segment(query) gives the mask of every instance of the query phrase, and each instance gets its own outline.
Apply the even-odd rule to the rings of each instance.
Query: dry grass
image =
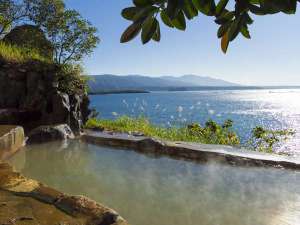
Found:
[[[21,48],[10,44],[5,43],[1,41],[0,42],[0,58],[1,58],[6,61],[14,63],[25,63],[31,61],[39,61],[46,62],[50,60],[46,59],[43,57],[34,49]]]
[[[200,143],[214,144],[233,145],[239,145],[240,143],[238,136],[231,130],[231,127],[224,127],[212,121],[208,121],[208,122],[203,128],[198,124],[194,124],[192,125],[179,127],[175,126],[167,127],[163,127],[150,123],[148,119],[144,117],[133,118],[127,116],[123,116],[114,120],[110,120],[91,118],[93,119],[88,120],[85,126],[86,128],[91,129],[103,128],[109,130],[123,132],[140,132],[147,136],[156,138],[164,140],[175,141],[195,142]]]

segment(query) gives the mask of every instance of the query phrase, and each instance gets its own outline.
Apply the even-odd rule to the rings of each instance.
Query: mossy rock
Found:
[[[21,47],[29,49],[35,49],[41,56],[45,58],[52,59],[53,57],[53,47],[50,41],[48,41],[44,33],[41,29],[36,26],[30,25],[20,25],[22,26],[18,26],[13,29],[4,37],[3,41],[9,44],[15,45]]]

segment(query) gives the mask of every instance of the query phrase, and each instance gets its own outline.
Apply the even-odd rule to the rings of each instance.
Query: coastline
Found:
[[[115,94],[127,94],[142,93],[151,93],[150,91],[140,90],[112,90],[108,91],[102,91],[90,92],[87,94],[92,95],[100,95]]]

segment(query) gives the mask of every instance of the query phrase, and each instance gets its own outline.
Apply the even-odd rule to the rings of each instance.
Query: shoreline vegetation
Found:
[[[191,142],[205,144],[228,145],[238,147],[245,147],[250,150],[271,153],[276,153],[275,148],[282,142],[287,140],[296,133],[292,130],[288,129],[282,130],[268,130],[258,126],[252,130],[252,135],[249,139],[246,146],[241,146],[240,139],[236,132],[233,129],[233,120],[225,120],[223,124],[219,124],[212,120],[207,121],[204,126],[198,123],[181,124],[181,125],[172,124],[167,127],[153,124],[147,118],[142,116],[137,117],[121,116],[113,120],[107,119],[90,118],[85,125],[85,129],[89,129],[97,131],[108,131],[126,133],[132,135],[145,136],[167,141],[176,141]]]
[[[235,132],[232,131],[232,121],[228,120],[221,125],[211,120],[206,122],[205,126],[201,127],[200,125],[195,123],[184,126],[180,126],[172,125],[165,127],[153,124],[145,117],[140,116],[136,118],[127,116],[122,116],[113,120],[99,119],[93,118],[88,120],[85,126],[85,128],[102,131],[103,130],[107,130],[145,136],[171,141],[181,141],[201,143],[210,144],[216,144],[237,146],[241,143],[239,139]]]

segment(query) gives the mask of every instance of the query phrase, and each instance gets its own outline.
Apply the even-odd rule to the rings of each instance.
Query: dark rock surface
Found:
[[[34,128],[43,125],[61,124],[66,123],[70,126],[74,133],[78,134],[89,113],[88,105],[89,103],[88,98],[86,94],[77,94],[69,95],[58,90],[56,79],[57,68],[55,65],[38,62],[34,62],[23,64],[4,63],[0,58],[0,124],[14,124],[23,126],[26,133]]]
[[[72,131],[68,125],[66,124],[60,124],[62,125],[44,126],[40,126],[36,128],[29,132],[28,137],[27,143],[29,144],[38,143],[60,140],[73,139],[74,135]]]

